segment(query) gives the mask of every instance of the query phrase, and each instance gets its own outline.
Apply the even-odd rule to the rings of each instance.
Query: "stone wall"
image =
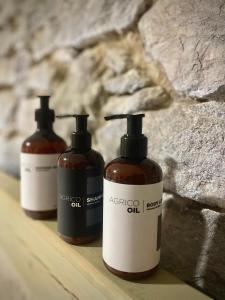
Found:
[[[88,113],[90,117],[90,126],[95,147],[102,152],[107,161],[115,157],[118,151],[120,136],[125,130],[124,121],[104,122],[103,116],[114,113],[145,112],[144,130],[149,139],[149,156],[158,161],[163,168],[165,189],[162,264],[167,269],[183,279],[219,299],[225,298],[225,262],[223,251],[225,244],[224,233],[225,183],[225,103],[225,41],[225,8],[223,0],[158,0],[152,5],[148,0],[97,0],[75,1],[0,0],[0,101],[2,109],[0,111],[0,168],[15,175],[19,175],[19,152],[22,141],[35,130],[34,110],[39,104],[35,96],[42,91],[53,90],[51,105],[59,113]],[[72,120],[56,121],[55,130],[69,141],[69,137],[74,125]]]

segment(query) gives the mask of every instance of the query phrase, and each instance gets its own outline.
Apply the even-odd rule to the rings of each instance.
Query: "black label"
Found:
[[[70,237],[75,237],[98,234],[101,229],[103,209],[103,180],[102,175],[89,176],[88,172],[84,170],[76,170],[59,167],[58,170],[58,230],[60,234]]]

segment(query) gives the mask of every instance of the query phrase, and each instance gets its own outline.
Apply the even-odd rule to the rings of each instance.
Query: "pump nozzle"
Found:
[[[42,95],[38,96],[40,99],[40,108],[35,110],[35,121],[37,121],[39,127],[44,128],[46,128],[54,122],[55,118],[54,110],[50,109],[49,108],[49,102],[50,96],[48,95]]]
[[[142,134],[142,118],[145,117],[145,114],[138,114],[134,115],[130,114],[117,114],[119,115],[106,116],[105,119],[106,121],[116,119],[120,119],[127,118],[127,134],[130,135],[135,135]]]
[[[64,118],[67,118],[74,117],[76,121],[75,131],[72,134],[72,138],[71,136],[72,142],[72,148],[83,151],[85,150],[89,150],[91,147],[91,136],[87,129],[87,118],[90,116],[87,114],[64,114],[62,115],[58,115],[55,117],[60,119]]]
[[[141,159],[146,157],[147,155],[147,138],[146,136],[142,134],[142,118],[146,115],[142,114],[138,114],[134,115],[130,114],[117,114],[119,115],[106,116],[105,119],[106,121],[111,120],[118,119],[122,119],[126,118],[127,120],[127,134],[121,137],[121,144],[120,148],[121,156],[126,158],[133,159]]]

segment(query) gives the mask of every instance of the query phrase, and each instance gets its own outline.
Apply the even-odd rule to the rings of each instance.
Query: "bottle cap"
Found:
[[[85,114],[81,115],[82,114],[67,114],[63,115],[58,115],[55,117],[60,118],[65,118],[74,117],[76,122],[75,131],[72,133],[71,138],[72,143],[71,144],[72,148],[83,152],[91,149],[91,136],[87,129],[87,119],[89,115]]]
[[[50,109],[49,108],[49,100],[50,96],[46,95],[37,96],[40,98],[40,108],[35,110],[35,121],[42,127],[48,127],[48,125],[53,123],[55,119],[55,115],[54,110]]]
[[[121,137],[120,153],[122,157],[130,159],[143,159],[147,157],[147,143],[148,141],[146,136],[142,134],[142,118],[146,115],[142,114],[138,114],[134,115],[130,114],[117,114],[119,115],[114,115],[105,117],[105,121],[116,119],[121,119],[126,118],[127,120],[127,133]]]

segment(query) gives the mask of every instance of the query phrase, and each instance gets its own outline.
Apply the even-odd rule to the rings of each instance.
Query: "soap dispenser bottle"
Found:
[[[91,136],[87,129],[87,121],[88,115],[63,115],[57,117],[61,118],[74,117],[76,121],[76,128],[71,137],[72,140],[71,147],[66,150],[59,158],[58,163],[58,231],[61,238],[67,242],[73,244],[82,244],[90,242],[98,238],[102,232],[103,195],[103,179],[104,161],[101,154],[91,149]]]
[[[21,205],[27,215],[35,219],[46,219],[56,217],[57,207],[57,161],[60,153],[62,153],[66,148],[66,142],[53,131],[53,124],[55,117],[54,110],[49,108],[49,100],[50,96],[40,96],[40,108],[35,111],[35,119],[37,123],[37,129],[35,133],[27,138],[22,144],[21,153]]]
[[[121,137],[120,157],[113,160],[106,165],[104,172],[104,186],[103,239],[103,260],[107,268],[113,273],[118,276],[129,280],[145,278],[154,272],[159,264],[160,260],[160,243],[161,221],[161,208],[163,184],[162,183],[162,171],[159,165],[155,162],[147,158],[147,137],[142,134],[142,120],[145,114],[129,115],[117,115],[105,117],[106,120],[127,118],[127,134]]]

